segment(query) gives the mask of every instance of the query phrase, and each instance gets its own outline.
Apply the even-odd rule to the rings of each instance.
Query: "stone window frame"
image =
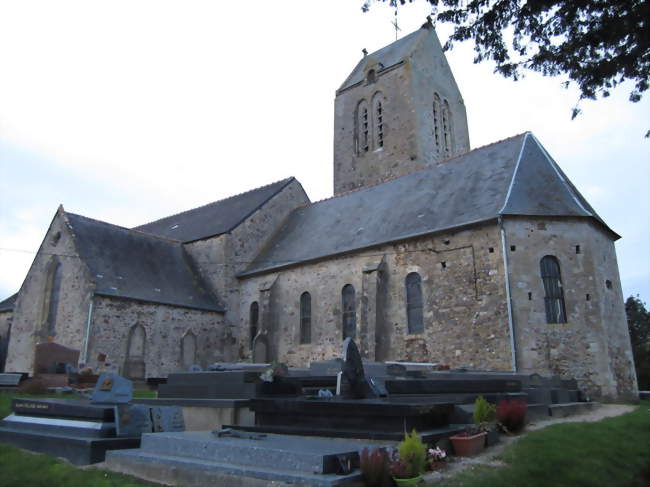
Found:
[[[356,292],[354,286],[348,283],[344,285],[341,291],[341,301],[342,305],[341,312],[341,323],[342,339],[344,340],[349,337],[356,339],[357,324],[356,307]]]
[[[311,294],[305,290],[300,296],[300,336],[299,338],[300,344],[308,344],[312,343],[312,335],[311,337],[312,327],[311,315],[312,303]]]
[[[355,152],[358,157],[370,151],[371,136],[370,131],[370,111],[368,107],[368,103],[365,98],[360,100],[357,104],[355,111],[354,138]]]
[[[422,279],[420,274],[414,271],[407,274],[404,280],[406,296],[407,333],[410,335],[420,334],[424,333],[424,322],[423,309],[424,305],[422,287]]]
[[[371,132],[372,138],[372,149],[376,151],[383,150],[385,139],[385,126],[384,122],[385,108],[385,103],[386,99],[381,91],[376,91],[371,98],[372,116]]]
[[[249,307],[249,325],[250,343],[250,347],[252,350],[254,340],[256,336],[259,332],[259,305],[258,301],[253,301]]]
[[[198,345],[198,337],[191,329],[186,331],[186,332],[181,339],[180,347],[181,363],[183,367],[190,366],[196,364],[197,351]],[[187,357],[185,357],[185,341],[191,338],[193,342],[194,353],[192,359],[193,360],[187,360]]]
[[[57,256],[53,256],[49,261],[47,265],[45,287],[43,297],[42,322],[48,337],[54,337],[56,334],[56,324],[60,299],[61,290],[63,278],[62,272],[62,264],[60,260]]]
[[[433,125],[433,129],[434,147],[437,154],[441,154],[442,142],[443,137],[441,131],[442,125],[441,121],[442,101],[440,95],[435,91],[432,105]]]
[[[454,141],[453,138],[453,128],[452,117],[449,103],[447,99],[444,99],[442,103],[442,131],[444,146],[444,152],[446,156],[450,156],[453,152]]]
[[[567,323],[566,308],[561,275],[561,268],[560,263],[556,256],[551,255],[547,255],[540,259],[540,274],[544,289],[544,298],[547,324],[558,324]]]

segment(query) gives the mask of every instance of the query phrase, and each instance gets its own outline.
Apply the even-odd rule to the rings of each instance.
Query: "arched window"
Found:
[[[449,105],[446,99],[443,103],[442,114],[442,119],[444,143],[444,147],[445,155],[450,155],[452,151],[453,142],[452,137],[452,132],[451,115]]]
[[[146,333],[144,327],[140,325],[134,325],[129,332],[127,343],[127,354],[125,366],[125,376],[132,379],[145,379],[145,355]]]
[[[311,343],[311,297],[309,292],[304,292],[300,297],[300,344],[306,344]]]
[[[182,339],[181,344],[181,361],[184,368],[188,368],[196,363],[196,356],[197,340],[195,336],[192,331],[188,331]]]
[[[353,286],[347,283],[342,290],[342,329],[343,339],[350,337],[351,338],[356,338],[356,317],[355,294],[355,290]]]
[[[379,149],[384,147],[384,117],[383,96],[379,91],[374,95],[372,104],[373,108],[373,141],[374,149]]]
[[[408,334],[416,334],[424,332],[423,315],[423,302],[422,295],[421,278],[419,274],[415,272],[407,274],[405,282],[407,301],[407,312]]]
[[[62,276],[61,264],[55,256],[48,265],[46,285],[44,297],[44,301],[43,311],[45,315],[45,322],[47,330],[47,336],[53,337],[56,333],[56,325],[58,308],[59,306]]]
[[[375,82],[376,80],[376,72],[373,68],[372,70],[369,70],[367,76],[367,83],[370,84]]]
[[[369,136],[369,119],[368,106],[365,100],[362,100],[357,107],[355,126],[355,133],[356,153],[359,155],[369,151],[369,145],[370,141]]]
[[[259,306],[256,300],[250,306],[249,318],[250,334],[250,346],[253,347],[253,341],[258,332],[259,314]]]
[[[434,127],[433,132],[435,148],[436,153],[440,154],[441,148],[441,100],[438,94],[436,92],[434,95],[433,108],[433,123]]]
[[[547,323],[565,323],[567,322],[559,262],[555,256],[547,255],[541,259],[540,264],[541,275],[543,282],[545,293],[545,306]]]

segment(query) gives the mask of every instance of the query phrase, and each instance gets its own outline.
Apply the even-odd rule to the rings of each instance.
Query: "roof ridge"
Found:
[[[448,163],[458,158],[469,154],[525,135],[531,133],[530,131],[526,131],[473,149],[450,156],[438,162],[437,164],[420,168],[404,174],[387,178],[374,183],[349,190],[314,202],[303,204],[298,208],[301,208],[320,203],[344,196],[363,190],[383,184],[387,182],[411,175],[422,171],[429,170],[437,166]]]
[[[97,223],[127,231],[127,232],[136,234],[148,237],[151,237],[171,243],[182,244],[182,242],[178,240],[174,240],[169,238],[145,232],[140,230],[129,228],[119,225],[107,222],[93,218],[71,212],[65,211],[65,215],[70,215],[92,221]]]
[[[295,177],[292,176],[261,186],[224,198],[202,205],[154,220],[137,226],[132,228],[132,230],[143,232],[142,230],[138,230],[139,227],[142,227],[168,219],[182,215],[226,201],[257,191],[261,190],[282,182],[288,182],[295,179]]]

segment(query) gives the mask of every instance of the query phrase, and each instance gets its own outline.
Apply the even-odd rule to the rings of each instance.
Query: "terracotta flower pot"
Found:
[[[485,438],[488,433],[482,432],[469,436],[461,435],[457,435],[450,437],[456,456],[472,456],[483,450],[485,446]]]

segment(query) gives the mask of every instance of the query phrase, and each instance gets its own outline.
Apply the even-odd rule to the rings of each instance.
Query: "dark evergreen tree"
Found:
[[[637,297],[630,296],[626,301],[625,306],[628,324],[634,357],[639,387],[640,390],[650,390],[650,312],[646,309],[645,304]]]

